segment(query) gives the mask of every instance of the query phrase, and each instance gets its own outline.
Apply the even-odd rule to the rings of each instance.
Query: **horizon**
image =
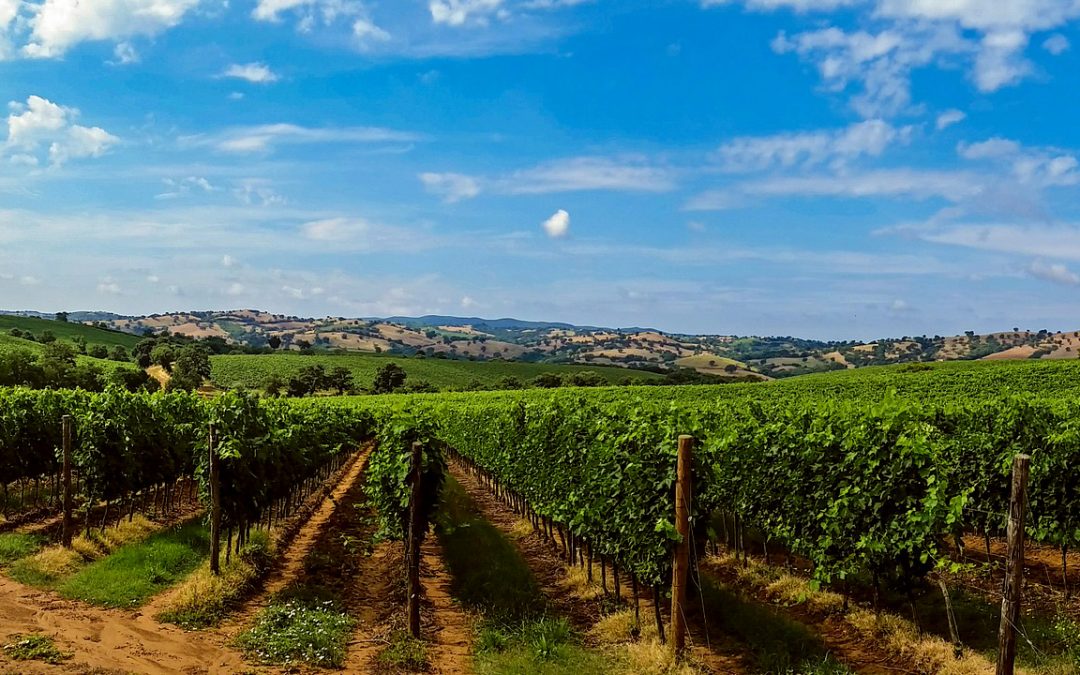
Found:
[[[0,304],[45,307],[89,306],[127,315],[167,313],[175,307],[245,305],[297,316],[499,316],[591,326],[656,326],[667,334],[789,336],[828,340],[868,340],[888,336],[1001,332],[1011,326],[1063,326],[1077,309],[1080,284],[1080,132],[1068,111],[1080,103],[1079,5],[1069,0],[1010,3],[970,0],[943,5],[885,0],[418,0],[387,4],[333,0],[118,0],[103,4],[0,0],[0,94],[10,110],[0,136]]]

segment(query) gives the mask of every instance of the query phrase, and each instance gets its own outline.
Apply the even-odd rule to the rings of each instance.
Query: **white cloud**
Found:
[[[740,3],[752,10],[767,11],[781,9],[821,13],[853,7],[858,13],[860,28],[849,32],[836,27],[827,27],[789,36],[782,32],[772,44],[779,53],[793,52],[816,65],[828,90],[835,92],[847,91],[852,83],[861,87],[852,100],[853,107],[866,117],[902,113],[911,107],[911,72],[936,63],[961,61],[969,66],[971,79],[981,92],[990,92],[1018,83],[1035,72],[1025,54],[1032,34],[1064,26],[1080,16],[1080,1],[1063,0],[703,0],[703,7]],[[1069,46],[1064,36],[1052,36],[1043,45],[1050,53],[1059,53]]]
[[[1080,223],[1070,223],[1050,225],[1041,224],[991,223],[957,223],[943,226],[921,224],[882,231],[883,234],[898,234],[912,237],[933,243],[1000,253],[1061,260],[1080,261]]]
[[[273,189],[269,181],[251,178],[243,180],[233,189],[234,196],[242,203],[246,205],[256,205],[266,207],[287,205],[288,200]]]
[[[840,166],[852,160],[865,156],[877,157],[893,143],[908,143],[912,127],[896,128],[878,118],[854,124],[845,129],[781,134],[770,136],[744,137],[734,139],[720,148],[717,155],[725,170],[736,172],[758,171],[777,167],[812,166],[825,163]]]
[[[231,64],[220,76],[242,79],[252,83],[261,84],[267,84],[275,82],[280,78],[267,65],[257,62],[245,64]]]
[[[174,199],[188,194],[195,190],[199,190],[205,193],[213,192],[217,190],[206,178],[197,176],[191,176],[180,179],[164,178],[162,181],[166,188],[165,192],[155,195],[155,199],[163,200],[168,199]]]
[[[29,19],[30,41],[22,48],[25,55],[35,58],[52,58],[61,56],[73,46],[85,41],[123,40],[138,36],[151,36],[178,25],[188,13],[199,4],[200,0],[45,0],[39,4],[25,4],[32,15]]]
[[[547,235],[552,238],[560,238],[565,237],[568,233],[571,220],[568,212],[560,209],[543,223],[542,226]]]
[[[421,181],[429,193],[440,196],[445,203],[455,203],[462,200],[474,198],[480,194],[480,187],[476,179],[470,176],[456,173],[432,173],[428,172],[418,175]]]
[[[1048,52],[1053,55],[1059,55],[1070,49],[1071,45],[1069,40],[1063,35],[1059,33],[1051,36],[1042,43],[1042,47]]]
[[[443,24],[451,26],[461,26],[469,22],[485,24],[494,16],[499,16],[503,11],[503,0],[429,0],[429,9],[433,21],[438,24]]]
[[[973,143],[967,143],[961,142],[958,146],[958,152],[963,158],[974,160],[1016,155],[1020,151],[1021,145],[1015,141],[998,137],[994,137],[981,142]]]
[[[225,291],[227,295],[235,297],[244,294],[246,290],[245,286],[241,283],[237,282],[233,282],[227,287]]]
[[[675,184],[671,171],[649,165],[641,158],[632,156],[619,158],[591,157],[580,157],[549,162],[530,169],[517,172],[500,181],[500,190],[513,194],[542,194],[562,192],[603,190],[637,192],[662,192],[674,189]]]
[[[315,128],[283,123],[232,128],[216,135],[189,137],[181,139],[182,143],[200,146],[208,145],[224,152],[241,154],[269,152],[279,145],[294,144],[318,144],[414,142],[421,138],[416,134],[377,127],[337,127]]]
[[[8,137],[4,147],[19,157],[36,156],[36,152],[43,146],[47,146],[49,160],[52,165],[59,166],[71,159],[99,157],[120,141],[100,127],[86,127],[74,123],[80,114],[77,109],[61,106],[39,96],[30,96],[25,104],[13,102],[8,105],[12,113],[7,117]]]
[[[120,295],[122,291],[121,286],[115,281],[110,278],[105,278],[97,286],[98,293],[109,295]]]
[[[1042,187],[1080,185],[1080,163],[1074,155],[1052,148],[1026,148],[1016,141],[999,137],[994,137],[985,141],[971,144],[962,143],[958,144],[958,153],[964,158],[970,160],[989,160],[1005,164],[1011,171],[1012,177],[1021,184]]]
[[[222,257],[221,262],[222,267],[227,268],[232,268],[237,266],[238,262],[234,256],[226,254]]]
[[[478,305],[477,301],[471,297],[466,295],[460,300],[460,305],[463,309],[470,310],[474,308]]]
[[[962,111],[955,109],[950,109],[940,113],[937,117],[935,126],[938,131],[943,130],[966,119],[967,115]]]
[[[131,43],[127,42],[119,42],[114,48],[114,61],[110,62],[113,65],[127,65],[139,63],[141,59],[139,53]]]
[[[390,33],[378,26],[368,19],[360,18],[354,22],[352,28],[353,34],[362,46],[367,46],[375,42],[388,42],[391,38]]]
[[[1059,284],[1075,286],[1080,284],[1080,276],[1068,268],[1066,265],[1057,263],[1047,263],[1040,259],[1032,262],[1028,269],[1028,273],[1034,277]]]

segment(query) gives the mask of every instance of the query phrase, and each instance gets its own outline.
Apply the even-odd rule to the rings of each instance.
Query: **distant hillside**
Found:
[[[781,378],[809,373],[895,363],[986,359],[1064,359],[1080,357],[1080,336],[1076,333],[1013,330],[985,335],[935,336],[907,336],[870,342],[809,340],[790,336],[768,337],[672,334],[641,327],[614,329],[563,323],[432,315],[418,317],[360,318],[331,317],[307,318],[246,309],[124,316],[95,312],[72,313],[69,317],[135,336],[169,333],[199,338],[216,338],[233,344],[290,351],[308,350],[357,352],[411,356],[419,353],[448,360],[499,361],[607,366],[663,371],[683,367],[723,377]],[[99,341],[118,340],[127,347],[139,338],[106,332],[96,334]],[[49,325],[59,337],[58,322],[18,317],[0,317],[8,321],[41,321],[38,331]]]
[[[47,331],[52,333],[56,338],[72,342],[77,336],[86,340],[87,345],[102,345],[107,347],[122,346],[129,349],[139,342],[139,336],[113,329],[102,328],[76,322],[70,318],[68,322],[22,315],[6,314],[0,316],[0,333],[11,335],[12,329],[30,333],[38,338]]]

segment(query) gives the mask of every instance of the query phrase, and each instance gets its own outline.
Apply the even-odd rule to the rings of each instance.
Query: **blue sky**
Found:
[[[122,313],[248,307],[308,316],[442,313],[658,327],[670,331],[850,338],[1025,328],[1080,329],[1080,162],[1080,0],[85,0],[0,0],[0,98],[9,105],[0,125],[0,307],[46,310],[103,309]]]

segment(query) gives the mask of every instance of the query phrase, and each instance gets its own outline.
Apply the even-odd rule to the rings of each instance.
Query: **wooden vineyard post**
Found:
[[[221,504],[220,495],[219,475],[220,471],[217,454],[215,450],[215,440],[214,427],[211,423],[209,427],[208,445],[209,451],[209,487],[211,500],[210,545],[210,569],[215,575],[220,573]]]
[[[410,635],[414,638],[420,639],[420,596],[421,592],[419,575],[420,569],[420,542],[423,535],[422,486],[422,463],[423,445],[416,441],[412,446],[411,469],[411,491],[409,507],[409,525],[407,547],[407,564],[408,568],[407,589],[407,611]]]
[[[694,437],[682,434],[678,441],[678,454],[675,511],[675,526],[680,538],[675,548],[673,565],[671,621],[672,631],[672,649],[676,655],[681,654],[685,648],[687,630],[684,607],[689,566],[690,527],[689,520],[692,495],[691,493],[692,479],[691,472]]]
[[[73,532],[73,524],[72,519],[73,503],[71,473],[73,434],[73,419],[71,415],[63,415],[62,420],[62,441],[63,445],[62,468],[62,490],[63,510],[62,533],[62,543],[65,548],[70,548],[72,544]]]
[[[1024,528],[1027,498],[1026,492],[1030,466],[1030,456],[1022,454],[1014,458],[1008,526],[1007,524],[1007,544],[1008,548],[1005,584],[998,638],[998,657],[996,675],[1013,675],[1016,655],[1016,633],[1020,618],[1021,590],[1023,579],[1024,549]]]

